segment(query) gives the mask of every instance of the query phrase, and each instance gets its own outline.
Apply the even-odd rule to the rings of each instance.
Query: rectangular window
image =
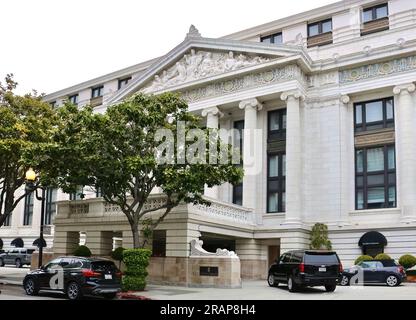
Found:
[[[383,4],[368,8],[364,9],[362,15],[362,19],[363,23],[371,22],[372,21],[385,18],[388,17],[388,4],[386,3],[384,4]]]
[[[395,149],[395,145],[384,145],[386,146],[361,148],[356,150],[355,162],[356,183],[356,210],[367,209],[372,209],[396,207],[396,176]]]
[[[76,94],[69,96],[68,99],[69,102],[76,105],[78,104],[79,96],[78,94]]]
[[[118,82],[118,90],[119,90],[126,86],[131,79],[133,78],[129,77],[126,77],[128,78],[119,79]]]
[[[233,146],[235,150],[239,153],[240,157],[240,164],[236,166],[242,166],[243,164],[243,142],[244,124],[244,120],[239,120],[241,121],[236,121],[235,120],[233,128],[234,126]],[[233,188],[232,201],[234,204],[241,205],[243,204],[243,184],[241,181],[241,183],[234,185]]]
[[[332,32],[332,19],[326,19],[328,20],[324,20],[317,22],[309,24],[308,25],[308,37],[313,37],[322,34]]]
[[[268,112],[268,139],[275,139],[280,140],[285,139],[286,135],[286,109],[281,109],[279,110],[275,110]]]
[[[270,213],[285,212],[285,187],[286,163],[286,157],[284,152],[280,152],[278,153],[270,153],[268,156],[267,183],[267,212]]]
[[[152,257],[165,257],[166,255],[166,230],[155,230],[157,231],[153,231],[152,238]]]
[[[366,102],[362,102],[354,104],[354,111],[355,131],[357,132],[375,130],[375,129],[390,128],[394,127],[394,101],[392,97]]]
[[[270,35],[261,37],[260,41],[264,43],[281,44],[283,43],[282,34],[283,33],[277,33]]]
[[[24,219],[23,224],[26,225],[32,225],[33,211],[34,199],[33,192],[30,192],[32,193],[26,195],[25,199],[24,208]]]
[[[58,189],[52,188],[48,188],[46,191],[46,202],[45,204],[46,208],[44,219],[44,225],[51,225],[53,221],[53,219],[56,213],[57,190]]]
[[[102,86],[97,87],[92,89],[92,93],[91,97],[93,98],[97,98],[103,96],[103,89],[104,87]]]

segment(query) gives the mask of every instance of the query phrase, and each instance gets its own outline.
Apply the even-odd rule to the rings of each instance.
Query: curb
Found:
[[[126,292],[122,292],[117,295],[118,299],[123,300],[153,300],[149,298],[144,296],[135,294],[135,292],[133,291],[130,291]]]

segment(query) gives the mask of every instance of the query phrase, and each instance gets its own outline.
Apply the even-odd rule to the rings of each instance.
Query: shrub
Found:
[[[123,259],[123,253],[125,249],[126,248],[120,247],[117,248],[111,252],[111,258],[117,261],[119,261],[119,269],[121,266],[121,262]]]
[[[408,254],[401,256],[399,260],[399,264],[403,266],[405,269],[409,269],[415,266],[416,264],[416,257],[412,255]]]
[[[78,246],[76,250],[75,250],[73,254],[76,256],[85,257],[90,257],[92,254],[90,250],[87,246],[81,245],[79,246]]]
[[[311,233],[311,241],[310,248],[319,250],[320,249],[324,249],[331,250],[332,246],[331,242],[328,238],[328,229],[327,225],[320,223],[316,223],[313,227]]]
[[[391,257],[389,255],[382,253],[381,253],[377,255],[376,256],[374,259],[379,260],[391,260]]]
[[[123,251],[123,261],[126,266],[125,274],[122,283],[124,291],[134,290],[133,291],[143,290],[146,286],[147,268],[149,264],[149,260],[151,256],[151,250],[147,249],[128,249]]]
[[[374,260],[372,259],[374,258],[368,255],[363,255],[359,256],[355,261],[354,264],[356,265],[362,261],[370,260]]]

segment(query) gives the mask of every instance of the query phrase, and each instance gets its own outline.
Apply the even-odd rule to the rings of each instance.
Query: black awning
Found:
[[[36,238],[38,239],[34,240],[32,245],[38,247],[38,248],[43,247],[43,248],[47,247],[46,241],[44,239]]]
[[[23,248],[24,247],[24,243],[23,239],[19,237],[20,238],[15,238],[11,243],[11,245],[19,248]]]
[[[375,231],[371,231],[366,233],[361,237],[359,241],[359,245],[360,247],[365,246],[386,246],[387,244],[387,240],[384,235],[379,232]]]

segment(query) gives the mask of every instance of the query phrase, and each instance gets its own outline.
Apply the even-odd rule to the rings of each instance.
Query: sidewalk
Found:
[[[28,267],[19,268],[6,266],[4,267],[0,267],[0,284],[16,285],[20,285],[21,287],[24,278],[27,273],[31,269]]]

